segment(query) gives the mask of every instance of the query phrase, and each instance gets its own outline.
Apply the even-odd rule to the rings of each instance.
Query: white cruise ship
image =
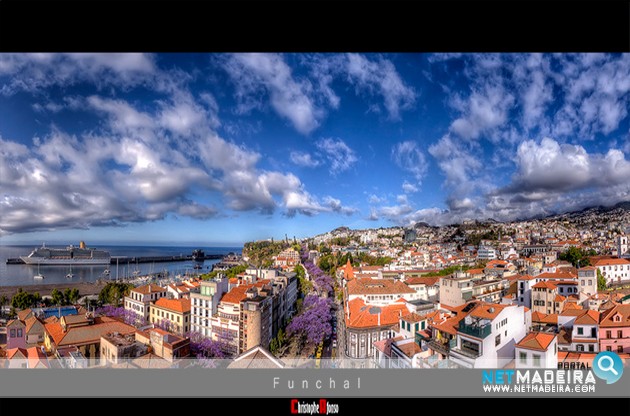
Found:
[[[86,247],[85,243],[81,240],[79,248],[71,245],[64,249],[52,248],[46,248],[44,243],[41,248],[36,248],[27,256],[19,257],[27,264],[56,265],[109,265],[111,261],[111,257],[109,252]]]

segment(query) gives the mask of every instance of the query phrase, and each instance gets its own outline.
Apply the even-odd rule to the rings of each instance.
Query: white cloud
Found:
[[[457,119],[452,122],[450,130],[462,138],[467,140],[480,138],[481,135],[488,133],[495,129],[504,125],[507,121],[508,112],[514,101],[514,97],[499,84],[492,83],[488,83],[479,88],[475,88],[469,97],[465,100],[459,99],[454,100],[454,107],[461,111],[462,115]]]
[[[383,199],[374,194],[371,194],[368,199],[369,203],[372,204],[377,204],[383,201]]]
[[[159,101],[153,112],[141,111],[125,100],[91,96],[81,100],[81,108],[95,113],[104,119],[99,129],[74,136],[55,130],[48,136],[34,139],[33,146],[28,147],[12,141],[0,139],[0,187],[3,191],[0,201],[0,230],[2,234],[65,228],[86,228],[103,225],[123,225],[128,223],[160,220],[169,215],[206,219],[221,213],[218,208],[192,197],[217,195],[224,199],[226,207],[235,211],[256,210],[269,214],[280,208],[287,215],[314,215],[322,211],[350,215],[357,211],[344,205],[337,199],[328,196],[321,202],[307,191],[298,177],[291,173],[261,170],[257,165],[262,155],[241,145],[226,141],[213,132],[213,104],[202,97],[201,103],[182,91],[174,91],[169,100]]]
[[[446,186],[453,192],[457,194],[464,194],[474,189],[474,181],[473,177],[483,166],[478,157],[474,155],[471,148],[463,145],[455,140],[450,136],[446,135],[429,147],[429,153],[438,160],[438,165],[446,177],[445,182]]]
[[[377,211],[374,207],[370,209],[370,213],[369,216],[365,219],[371,221],[375,221],[379,220],[378,212]]]
[[[539,143],[532,141],[525,141],[519,146],[517,154],[517,171],[512,184],[505,188],[512,191],[527,192],[561,192],[592,187],[614,187],[615,185],[626,184],[630,181],[630,162],[626,160],[623,152],[616,149],[610,149],[605,155],[597,154],[590,154],[580,145],[561,144],[551,138],[545,138]]]
[[[417,181],[420,182],[425,175],[428,169],[428,165],[424,154],[420,149],[416,141],[405,141],[396,144],[392,148],[391,156],[393,161],[401,168],[413,174]]]
[[[294,151],[290,152],[290,161],[298,166],[309,167],[317,167],[320,163],[319,161],[313,158],[311,154],[305,152]]]
[[[412,107],[415,102],[416,94],[413,88],[405,84],[391,61],[383,59],[372,61],[363,55],[357,54],[346,54],[345,70],[348,81],[355,85],[358,90],[366,92],[370,94],[378,94],[383,98],[384,106],[388,113],[388,117],[394,120],[399,120],[401,110],[406,110]]]
[[[359,211],[355,208],[343,206],[340,200],[327,195],[323,200],[326,205],[334,212],[341,213],[349,216]]]
[[[398,221],[402,217],[412,212],[413,210],[411,206],[407,204],[399,205],[387,206],[381,207],[378,211],[379,216],[384,217],[393,221]]]
[[[37,53],[29,54],[18,53],[14,54],[0,54],[0,76],[7,76],[11,78],[1,86],[0,92],[6,95],[10,95],[22,90],[34,93],[54,85],[64,86],[74,84],[81,81],[87,81],[99,86],[110,84],[124,87],[152,81],[156,72],[156,66],[152,55],[132,53],[109,53],[105,54],[91,53],[65,53],[61,54],[47,53]]]
[[[316,147],[321,151],[330,165],[330,172],[334,175],[349,169],[358,161],[358,159],[354,151],[341,139],[325,138],[320,140],[316,143]]]
[[[408,200],[407,195],[403,194],[399,195],[397,195],[396,199],[398,204],[408,204]]]
[[[405,181],[404,181],[402,185],[402,188],[405,193],[414,193],[419,191],[419,188],[415,185],[409,182]]]
[[[257,106],[256,101],[252,102],[252,96],[258,96],[261,90],[268,95],[270,104],[278,115],[289,120],[297,131],[303,134],[308,134],[318,127],[320,120],[325,114],[324,110],[316,105],[311,97],[312,87],[307,80],[298,81],[293,77],[291,69],[280,54],[235,54],[230,56],[225,66],[228,73],[236,85],[237,95],[245,106],[245,111]]]

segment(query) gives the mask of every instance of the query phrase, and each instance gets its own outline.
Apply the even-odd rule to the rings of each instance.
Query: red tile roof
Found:
[[[380,279],[363,278],[359,279],[355,279],[347,283],[347,290],[349,295],[364,295],[387,294],[413,294],[415,291],[402,282],[391,279]]]
[[[624,304],[622,305],[617,305],[605,311],[601,314],[600,327],[630,327],[630,304]],[[621,317],[620,321],[616,321],[613,319],[617,316]]]
[[[244,285],[237,286],[233,288],[228,292],[223,295],[221,299],[221,302],[237,304],[241,302],[242,300],[246,299],[246,291],[254,285],[251,284],[242,284]]]
[[[32,314],[32,309],[28,308],[21,311],[17,312],[18,319],[22,321],[26,320],[27,317]]]
[[[45,329],[57,347],[88,344],[99,342],[101,336],[110,332],[117,332],[123,334],[131,334],[135,332],[135,328],[115,319],[107,317],[96,317],[93,324],[69,328],[65,333],[59,322],[49,323],[45,324]]]
[[[427,286],[434,286],[438,284],[440,277],[410,277],[412,278],[407,278],[404,282],[405,284],[410,285],[416,285],[423,284]]]
[[[150,285],[145,285],[134,288],[132,291],[140,293],[145,295],[148,294],[167,291],[166,290],[166,289],[160,286],[152,284],[148,284]]]
[[[582,306],[574,302],[569,302],[569,301],[565,304],[564,309],[565,310],[572,310],[570,309],[577,310],[581,310],[583,309]]]
[[[500,304],[480,302],[471,310],[470,315],[475,317],[489,319],[491,320],[497,317],[506,307],[510,307],[511,305]]]
[[[534,278],[547,279],[571,280],[576,279],[577,275],[578,274],[574,273],[565,271],[562,272],[550,273],[542,273],[536,276]]]
[[[535,332],[529,332],[515,347],[529,349],[531,350],[546,351],[556,337],[556,335],[554,334]]]
[[[406,315],[403,315],[403,319],[408,322],[418,322],[422,321],[426,319],[426,315],[422,316],[414,312],[413,312]]]
[[[550,282],[546,281],[541,281],[532,286],[532,288],[542,288],[546,289],[553,290],[557,289],[557,286],[554,284]]]
[[[35,368],[43,366],[43,367],[48,368],[50,367],[45,353],[41,351],[40,347],[34,347],[27,348],[28,364],[29,368]]]
[[[153,305],[160,308],[178,313],[189,313],[191,309],[191,303],[190,299],[175,299],[159,298]]]
[[[518,280],[532,280],[536,278],[535,276],[527,275],[520,275],[519,277],[518,275]]]
[[[598,311],[592,310],[586,310],[583,314],[577,317],[575,321],[575,324],[586,325],[597,325],[599,322],[600,318],[600,314]]]
[[[6,352],[6,358],[10,360],[14,358],[19,359],[26,359],[27,357],[27,350],[24,348],[11,348],[13,349],[8,349]],[[19,355],[16,357],[14,356]]]
[[[41,325],[41,321],[39,321],[39,319],[34,316],[30,316],[25,322],[26,326],[26,333],[28,334],[36,323],[40,323]],[[43,329],[43,323],[42,325],[42,331]]]
[[[407,357],[412,358],[416,354],[422,352],[422,350],[419,345],[414,342],[409,342],[402,345],[398,345],[394,344],[400,351],[404,353]]]
[[[362,299],[358,298],[348,301],[349,317],[347,312],[345,316],[346,322],[346,327],[351,328],[361,328],[378,327],[380,321],[380,326],[388,326],[397,325],[401,316],[410,313],[405,305],[396,303],[384,306],[366,305]]]
[[[626,259],[618,258],[610,258],[608,259],[602,259],[597,261],[594,265],[595,267],[614,265],[626,265],[630,264],[630,261]]]

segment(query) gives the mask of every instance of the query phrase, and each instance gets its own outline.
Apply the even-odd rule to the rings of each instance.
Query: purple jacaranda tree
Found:
[[[302,313],[294,318],[287,327],[287,333],[291,336],[296,336],[308,346],[314,346],[320,344],[332,331],[330,321],[332,317],[331,312],[331,300],[324,298],[311,294],[304,298]]]
[[[191,355],[199,359],[208,358],[225,358],[226,356],[222,343],[218,341],[216,341],[204,336],[198,332],[191,332],[186,335],[190,339]]]
[[[334,282],[332,278],[324,272],[310,260],[308,260],[303,263],[303,265],[307,272],[310,279],[313,283],[319,294],[328,296],[333,289]]]
[[[174,325],[170,320],[166,319],[162,319],[162,320],[158,322],[155,326],[158,328],[168,332],[174,332],[175,328],[174,329]]]
[[[144,317],[144,316],[137,314],[131,310],[127,310],[123,307],[116,307],[112,305],[106,305],[96,309],[95,314],[98,316],[105,316],[113,318],[120,319],[124,322],[137,328],[144,326],[148,323]]]

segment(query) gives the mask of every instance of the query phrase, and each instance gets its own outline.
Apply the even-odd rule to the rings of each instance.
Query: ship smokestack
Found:
[[[80,249],[86,249],[86,245],[84,241],[80,241]]]

